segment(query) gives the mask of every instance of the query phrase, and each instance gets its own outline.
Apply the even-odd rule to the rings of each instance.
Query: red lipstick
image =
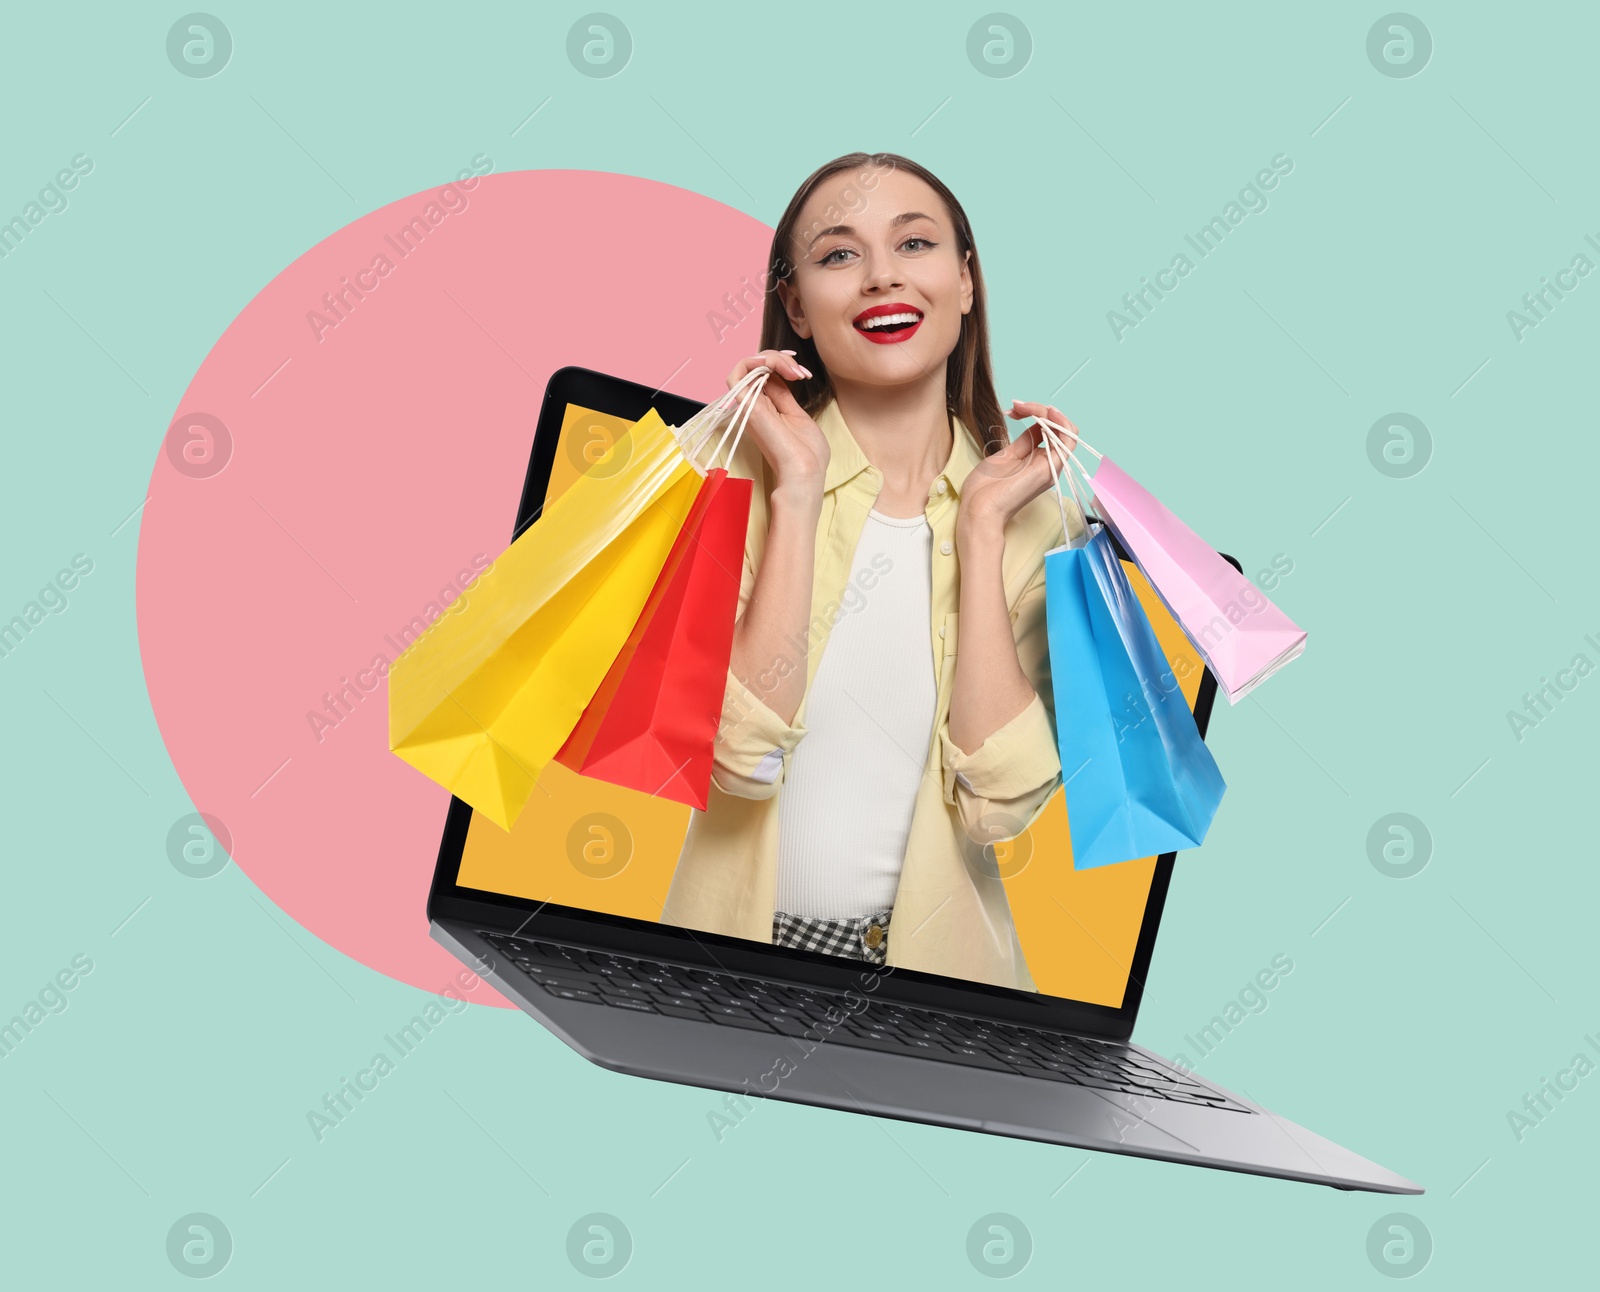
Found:
[[[858,333],[870,341],[882,345],[899,343],[908,340],[918,330],[923,319],[923,311],[902,302],[890,302],[870,307],[853,318],[853,324]],[[890,316],[901,316],[895,323],[873,327],[865,326],[868,321]]]

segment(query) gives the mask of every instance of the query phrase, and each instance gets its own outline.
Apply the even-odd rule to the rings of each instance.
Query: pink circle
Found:
[[[420,192],[359,218],[298,258],[257,295],[218,340],[191,383],[157,454],[141,525],[137,580],[138,632],[153,711],[177,771],[196,807],[226,822],[240,868],[304,928],[368,966],[428,991],[442,991],[460,965],[427,937],[425,901],[450,796],[387,750],[387,685],[372,672],[377,658],[394,659],[398,630],[508,545],[545,383],[557,368],[577,364],[706,400],[725,388],[727,370],[759,347],[761,284],[772,231],[753,218],[685,189],[634,177],[590,171],[519,171]],[[227,461],[195,467],[194,425],[226,427]]]

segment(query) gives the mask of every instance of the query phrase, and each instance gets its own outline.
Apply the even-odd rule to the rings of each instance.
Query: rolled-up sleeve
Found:
[[[1035,821],[1061,784],[1061,769],[1050,672],[1046,620],[1043,558],[1013,609],[1013,632],[1020,666],[1036,692],[1021,711],[996,730],[973,752],[962,751],[949,737],[948,714],[940,724],[939,741],[942,753],[944,801],[956,807],[968,836],[980,842],[997,842],[1020,835]]]
[[[773,797],[785,778],[789,757],[808,729],[802,724],[787,723],[741,680],[730,667],[727,671],[721,717],[713,745],[712,782],[723,792],[744,798],[759,799]],[[747,535],[736,620],[741,620],[752,596],[756,574],[750,539],[758,524],[764,530],[767,516],[764,497],[758,488],[752,507],[751,535]]]
[[[759,799],[773,796],[783,781],[790,755],[808,729],[803,724],[795,725],[786,722],[743,684],[730,668],[727,674],[721,723],[714,741],[712,779],[721,791],[745,798]]]

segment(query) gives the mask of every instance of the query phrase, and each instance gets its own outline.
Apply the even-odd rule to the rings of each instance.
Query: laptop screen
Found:
[[[659,923],[694,808],[583,776],[553,761],[540,774],[536,788],[509,833],[479,813],[472,816],[455,881],[461,887]],[[1039,994],[1116,1009],[1123,1007],[1157,864],[1155,856],[1082,871],[1074,870],[1063,789],[1059,788],[1028,829],[1014,839],[986,846],[988,857],[999,876],[1029,976]],[[605,462],[604,447],[622,436],[631,424],[624,419],[568,403],[545,495],[548,506],[592,464]],[[1192,709],[1196,703],[1204,671],[1190,643],[1149,584],[1130,562],[1123,566]],[[718,791],[713,787],[710,811],[715,809]]]

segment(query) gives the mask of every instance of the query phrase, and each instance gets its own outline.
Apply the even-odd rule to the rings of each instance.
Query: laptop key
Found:
[[[604,1003],[603,998],[599,993],[573,988],[548,984],[544,984],[546,990],[551,994],[563,999],[586,1001],[596,1003]]]
[[[1180,1075],[1171,1068],[1163,1068],[1153,1063],[1147,1063],[1137,1059],[1125,1059],[1122,1064],[1123,1070],[1162,1079],[1162,1081],[1172,1081]]]
[[[1191,1095],[1192,1091],[1186,1088],[1179,1087],[1166,1083],[1149,1082],[1142,1087],[1161,1098],[1167,1098],[1179,1095]]]
[[[655,1012],[670,1017],[694,1019],[700,1021],[710,1021],[704,1011],[676,1004],[658,1002],[655,1006]]]
[[[1029,1077],[1054,1081],[1065,1084],[1081,1085],[1081,1083],[1075,1075],[1065,1069],[1057,1068],[1036,1067],[1025,1069],[1022,1074]]]
[[[851,1048],[856,1048],[901,1054],[917,1057],[916,1053],[887,1033],[875,1032],[852,1032],[841,1029],[832,1033],[826,1038],[828,1043]]]
[[[1123,1079],[1120,1074],[1113,1070],[1097,1066],[1089,1066],[1079,1065],[1081,1070],[1086,1077],[1092,1078],[1115,1085],[1121,1084]]]
[[[803,1009],[795,1005],[783,1003],[775,1000],[762,1000],[753,1005],[757,1012],[763,1015],[771,1014],[807,1021],[815,1016],[815,1011]]]
[[[1119,1084],[1091,1076],[1073,1074],[1075,1083],[1090,1088],[1116,1092],[1124,1092]]]
[[[548,989],[559,988],[588,991],[596,991],[611,984],[593,980],[585,979],[571,973],[559,974],[544,974],[530,975],[537,982]]]
[[[767,1013],[759,1013],[756,1017],[781,1034],[789,1036],[807,1036],[814,1030],[801,1019],[791,1015],[782,1015]]]
[[[1171,1066],[1140,1054],[1130,1052],[1121,1057],[1123,1062],[1155,1072],[1167,1072],[1172,1070]]]
[[[1119,1084],[1141,1090],[1159,1093],[1176,1088],[1145,1074],[1140,1074],[1139,1076],[1131,1077],[1126,1076],[1120,1079]]]
[[[754,1011],[745,1007],[708,1002],[703,1005],[705,1012],[714,1016],[726,1016],[750,1018],[754,1017]]]
[[[931,1056],[941,1061],[1005,1072],[1015,1073],[1015,1069],[998,1059],[977,1049],[944,1043],[940,1045],[937,1051],[931,1052]]]

